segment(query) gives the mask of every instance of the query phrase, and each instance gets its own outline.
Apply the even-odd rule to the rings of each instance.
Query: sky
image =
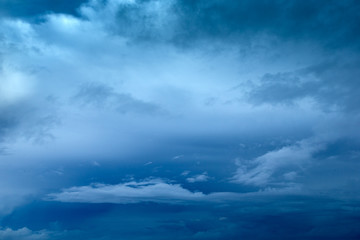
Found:
[[[360,2],[355,0],[237,0],[52,0],[0,0],[0,240],[53,240],[82,239],[91,240],[232,239],[334,239],[360,239]]]

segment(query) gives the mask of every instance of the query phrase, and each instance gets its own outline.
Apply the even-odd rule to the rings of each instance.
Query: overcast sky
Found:
[[[88,1],[44,0],[0,0],[0,238],[5,240],[82,239],[102,240],[121,239],[356,239],[360,237],[360,85],[360,3],[355,0],[304,0],[240,0],[92,0]]]

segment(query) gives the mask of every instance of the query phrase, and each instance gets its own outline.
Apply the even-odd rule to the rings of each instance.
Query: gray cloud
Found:
[[[148,103],[134,98],[129,94],[122,93],[118,93],[112,88],[108,86],[103,83],[93,83],[87,83],[80,87],[79,91],[73,96],[72,100],[78,103],[82,106],[89,106],[89,105],[100,108],[108,107],[109,108],[124,114],[129,112],[153,114],[160,113],[164,111],[158,106],[152,103]]]
[[[47,231],[43,230],[44,231],[33,231],[25,227],[15,230],[9,228],[1,229],[0,230],[0,238],[3,240],[42,240],[49,239],[49,235]]]

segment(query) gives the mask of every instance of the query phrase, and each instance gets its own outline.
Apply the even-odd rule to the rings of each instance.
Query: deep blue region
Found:
[[[1,219],[1,226],[17,229],[25,226],[33,230],[40,230],[46,228],[52,231],[67,231],[72,237],[77,234],[80,239],[85,239],[90,236],[94,239],[117,239],[120,235],[127,239],[151,239],[165,239],[170,237],[176,239],[197,239],[202,235],[207,236],[202,239],[318,239],[359,239],[360,233],[358,226],[360,219],[360,211],[353,211],[359,206],[359,202],[338,201],[323,197],[285,196],[267,196],[242,200],[232,204],[217,204],[209,203],[180,205],[149,203],[127,204],[93,204],[46,202],[37,201],[16,209],[13,213]],[[62,239],[70,239],[64,235]]]
[[[341,138],[337,140],[329,143],[324,149],[314,154],[314,157],[319,158],[324,158],[332,156],[348,156],[355,152],[359,149],[360,143],[354,139],[346,138]]]
[[[33,18],[39,15],[49,13],[64,13],[68,14],[77,15],[77,8],[83,3],[88,2],[85,0],[30,0],[32,1],[24,0],[13,0],[9,1],[5,0],[6,1],[0,1],[0,16],[12,17],[29,18]]]

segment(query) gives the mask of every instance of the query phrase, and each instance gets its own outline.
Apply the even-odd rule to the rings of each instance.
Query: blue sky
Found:
[[[245,0],[241,1],[133,0],[47,1],[0,0],[0,239],[54,239],[220,239],[359,239],[360,150],[360,69],[360,4],[356,1],[285,1]]]

